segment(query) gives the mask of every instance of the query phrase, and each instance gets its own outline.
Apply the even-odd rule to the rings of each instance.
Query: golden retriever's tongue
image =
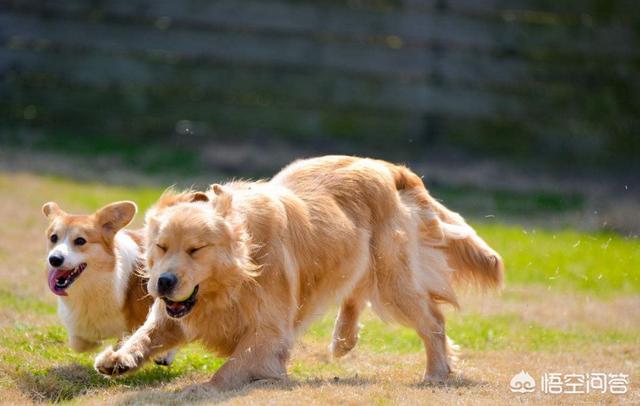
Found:
[[[50,290],[55,294],[59,296],[66,296],[68,295],[65,289],[60,288],[55,284],[58,278],[67,276],[74,270],[70,270],[50,269],[48,276],[48,282]]]

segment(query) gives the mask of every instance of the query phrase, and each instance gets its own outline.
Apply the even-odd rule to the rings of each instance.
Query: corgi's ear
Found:
[[[52,220],[61,215],[65,214],[65,212],[54,202],[46,202],[42,207],[42,213],[50,220]]]
[[[212,184],[210,188],[216,196],[215,205],[215,209],[221,216],[225,217],[230,214],[232,203],[232,195],[219,184]]]
[[[137,211],[137,207],[135,203],[130,201],[123,201],[112,203],[98,210],[95,215],[98,223],[102,228],[103,236],[107,242],[112,241],[117,231],[123,228],[131,222]]]

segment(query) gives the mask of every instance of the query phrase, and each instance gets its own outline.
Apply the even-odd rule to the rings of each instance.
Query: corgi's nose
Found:
[[[159,296],[166,296],[170,294],[173,290],[177,284],[178,280],[175,274],[168,272],[160,274],[157,285]]]
[[[48,259],[50,264],[51,265],[55,267],[58,267],[62,265],[64,261],[64,257],[60,255],[54,254],[50,256],[49,257]]]

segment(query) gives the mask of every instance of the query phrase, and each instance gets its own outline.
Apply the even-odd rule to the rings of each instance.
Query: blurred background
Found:
[[[640,15],[634,0],[269,0],[265,1],[143,0],[0,0],[0,162],[4,171],[25,171],[119,184],[204,184],[227,177],[268,177],[294,158],[333,153],[373,156],[408,164],[426,178],[428,187],[449,206],[484,221],[498,220],[616,231],[635,236],[640,230],[640,115]]]

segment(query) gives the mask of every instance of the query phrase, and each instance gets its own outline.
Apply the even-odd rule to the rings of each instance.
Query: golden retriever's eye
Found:
[[[205,245],[206,246],[202,246],[194,248],[188,249],[187,251],[189,255],[192,255],[203,248],[207,246]]]
[[[86,240],[84,238],[80,237],[79,237],[74,240],[74,244],[78,246],[82,246],[82,245],[86,244]]]
[[[166,253],[167,249],[165,246],[158,244],[156,244],[156,247],[160,249],[163,253]]]
[[[52,243],[56,243],[58,241],[58,237],[57,234],[52,234],[50,237],[51,244]]]

